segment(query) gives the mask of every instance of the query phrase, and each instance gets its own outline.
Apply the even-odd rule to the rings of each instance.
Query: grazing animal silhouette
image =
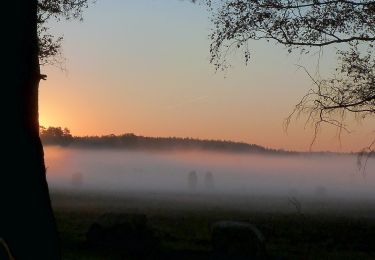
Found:
[[[204,181],[206,189],[210,190],[214,189],[214,180],[212,172],[208,171],[209,172],[206,172]]]
[[[190,171],[188,177],[188,181],[189,189],[193,191],[197,189],[198,179],[198,177],[196,171]]]

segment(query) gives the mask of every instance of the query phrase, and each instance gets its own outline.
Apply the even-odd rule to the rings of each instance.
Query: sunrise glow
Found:
[[[131,133],[147,136],[170,136],[241,141],[273,148],[308,150],[313,139],[313,128],[305,123],[305,118],[292,122],[288,132],[283,131],[283,122],[312,84],[305,72],[296,68],[296,64],[302,64],[313,70],[316,66],[316,57],[301,58],[297,55],[289,55],[283,47],[261,42],[252,42],[253,57],[248,67],[236,54],[232,59],[233,67],[224,72],[215,72],[208,59],[210,26],[209,15],[202,6],[180,1],[99,1],[85,12],[83,22],[56,23],[53,28],[56,34],[64,34],[64,71],[52,66],[42,67],[43,72],[48,74],[48,80],[40,83],[40,125],[69,127],[73,135],[97,135]],[[347,121],[352,134],[343,133],[340,144],[336,128],[323,128],[312,149],[316,150],[355,151],[363,148],[372,140],[375,123],[373,119],[358,123],[355,119]],[[335,58],[328,48],[320,66],[321,73],[330,73]]]

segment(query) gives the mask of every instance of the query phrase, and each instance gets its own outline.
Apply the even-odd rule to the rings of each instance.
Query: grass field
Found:
[[[111,248],[98,248],[90,247],[86,242],[85,234],[93,222],[101,215],[108,212],[117,213],[139,213],[146,214],[150,225],[155,232],[160,242],[160,253],[155,259],[211,259],[211,224],[219,220],[239,220],[248,221],[257,226],[266,238],[266,249],[271,259],[375,259],[375,204],[370,200],[365,201],[355,200],[343,200],[339,198],[322,200],[313,200],[306,198],[299,198],[302,207],[299,212],[287,198],[277,198],[268,196],[243,196],[227,194],[207,194],[126,192],[119,194],[111,194],[52,190],[52,200],[56,217],[62,245],[63,259],[140,259],[120,250]]]

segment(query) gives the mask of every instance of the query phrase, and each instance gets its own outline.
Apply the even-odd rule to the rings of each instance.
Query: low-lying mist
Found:
[[[51,189],[59,189],[108,192],[115,193],[132,191],[153,192],[175,192],[207,194],[269,195],[294,197],[301,196],[315,198],[330,197],[341,198],[375,198],[375,160],[370,157],[364,174],[357,170],[357,158],[353,155],[327,155],[323,156],[311,155],[306,156],[288,155],[279,155],[235,154],[200,151],[141,152],[137,151],[93,149],[74,149],[49,146],[44,148],[47,170],[47,178]]]

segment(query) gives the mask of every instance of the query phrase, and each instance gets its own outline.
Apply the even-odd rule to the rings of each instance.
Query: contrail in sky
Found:
[[[169,109],[174,109],[185,106],[186,105],[193,104],[191,103],[196,103],[202,100],[204,100],[210,97],[208,96],[199,96],[201,97],[197,97],[190,99],[188,99],[182,102],[172,105],[167,106],[166,108]]]

